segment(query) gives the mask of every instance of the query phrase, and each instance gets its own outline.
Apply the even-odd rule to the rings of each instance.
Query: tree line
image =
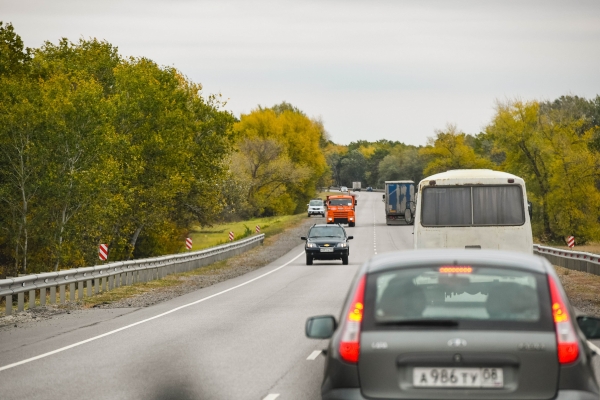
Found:
[[[600,239],[600,97],[590,100],[568,95],[553,101],[514,101],[498,104],[493,119],[482,132],[471,136],[450,125],[430,138],[425,146],[414,146],[391,140],[363,141],[340,145],[331,141],[322,123],[289,103],[257,108],[238,117],[227,111],[220,95],[203,95],[202,88],[173,67],[161,66],[144,57],[123,57],[110,42],[84,38],[74,43],[66,39],[34,49],[26,48],[11,24],[0,23],[0,243],[0,275],[39,272],[98,264],[97,245],[108,243],[110,261],[167,254],[182,251],[185,237],[196,226],[209,226],[219,221],[302,212],[319,187],[347,185],[359,180],[366,186],[382,187],[385,180],[411,179],[416,182],[431,174],[457,168],[490,168],[508,171],[525,178],[534,209],[534,232],[538,237],[553,241],[574,233],[579,242]]]
[[[146,58],[124,58],[112,44],[95,39],[80,39],[76,44],[64,38],[57,43],[45,42],[39,49],[26,48],[11,24],[0,23],[0,210],[0,275],[11,275],[94,265],[98,262],[98,244],[109,244],[109,260],[120,260],[174,253],[182,250],[185,237],[194,225],[210,225],[219,220],[295,212],[314,193],[317,181],[326,173],[327,167],[321,148],[325,134],[322,124],[286,103],[270,108],[259,108],[239,119],[226,110],[220,95],[202,96],[202,85],[193,82],[175,68],[162,66]]]

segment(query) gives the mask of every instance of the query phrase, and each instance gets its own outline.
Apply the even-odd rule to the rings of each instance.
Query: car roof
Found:
[[[401,268],[406,267],[424,266],[434,264],[447,264],[466,265],[464,264],[485,265],[491,267],[516,268],[541,273],[547,273],[549,264],[545,259],[537,256],[513,252],[494,250],[464,249],[441,249],[437,250],[427,249],[425,250],[397,251],[374,256],[368,263],[363,266],[365,272],[369,273]]]
[[[310,228],[317,227],[331,227],[344,228],[341,225],[337,224],[315,224]]]

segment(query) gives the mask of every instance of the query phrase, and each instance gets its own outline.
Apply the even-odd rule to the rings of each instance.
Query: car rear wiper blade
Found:
[[[459,325],[459,321],[455,320],[447,319],[412,319],[408,320],[404,319],[402,320],[397,320],[377,321],[377,325],[383,325],[406,326],[433,326],[450,327]]]

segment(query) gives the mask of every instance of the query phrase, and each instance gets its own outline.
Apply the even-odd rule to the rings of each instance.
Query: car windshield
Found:
[[[330,205],[333,206],[350,206],[352,205],[352,201],[348,199],[334,199],[330,200]]]
[[[311,205],[309,206],[322,206],[323,204],[322,200],[311,200],[309,204]]]
[[[414,321],[422,323],[443,320],[461,321],[465,320],[482,321],[538,322],[542,316],[540,296],[544,296],[542,275],[518,270],[498,268],[467,266],[436,266],[431,267],[405,269],[377,274],[370,285],[372,291],[374,324],[400,324],[404,321]]]
[[[309,233],[309,238],[330,237],[343,238],[345,237],[344,230],[341,228],[336,226],[328,227],[317,227],[312,228]]]

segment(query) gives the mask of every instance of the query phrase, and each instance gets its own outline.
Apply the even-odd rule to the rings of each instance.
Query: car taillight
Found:
[[[558,356],[558,360],[560,364],[564,364],[571,363],[577,360],[579,353],[579,346],[577,336],[570,319],[569,313],[562,296],[553,278],[548,276],[549,285],[551,297],[553,318],[555,326],[557,342]]]
[[[366,275],[363,275],[360,279],[356,287],[349,309],[347,310],[346,319],[344,323],[340,344],[339,351],[341,357],[344,361],[352,363],[357,363],[359,358],[360,350],[360,332],[364,309],[364,295]]]

